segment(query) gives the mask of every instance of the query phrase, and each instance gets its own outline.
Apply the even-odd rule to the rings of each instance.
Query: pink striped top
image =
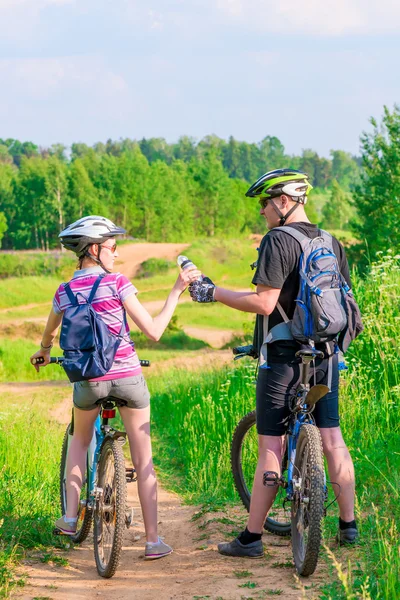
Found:
[[[115,334],[119,333],[124,317],[125,310],[122,303],[133,293],[137,294],[137,290],[125,276],[119,273],[111,273],[104,276],[96,292],[92,305],[95,311],[99,313],[111,332]],[[116,353],[112,367],[107,374],[94,380],[108,380],[134,376],[141,373],[140,363],[129,334],[129,327],[126,322],[124,337]],[[96,266],[76,271],[70,282],[70,288],[75,296],[78,291],[87,298],[98,275],[104,271],[100,266]],[[59,314],[71,305],[64,288],[66,284],[62,283],[57,290],[53,300],[54,311]],[[78,302],[83,303],[84,299],[78,296]]]

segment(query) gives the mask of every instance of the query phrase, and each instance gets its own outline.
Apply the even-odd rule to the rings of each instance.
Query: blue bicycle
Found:
[[[323,353],[313,348],[308,348],[295,353],[301,361],[301,379],[295,394],[292,399],[291,412],[286,438],[286,448],[281,473],[269,472],[264,473],[263,480],[264,485],[277,487],[277,496],[264,525],[265,530],[278,535],[291,535],[293,555],[297,572],[303,576],[312,575],[317,565],[322,533],[322,520],[325,514],[325,503],[327,499],[327,484],[325,474],[321,436],[312,415],[315,405],[329,390],[327,386],[320,384],[309,386],[310,363],[319,358],[323,358]],[[258,453],[258,440],[255,428],[255,411],[251,411],[241,420],[235,429],[231,449],[231,465],[236,488],[246,509],[249,510],[252,485]],[[252,345],[232,349],[237,357],[252,356]]]
[[[116,416],[116,406],[122,402],[109,397],[100,402],[100,412],[95,422],[94,433],[88,450],[86,472],[81,491],[76,534],[70,537],[74,543],[81,543],[88,537],[93,521],[93,536],[96,567],[100,576],[110,578],[116,573],[122,548],[124,529],[130,527],[132,520],[132,510],[126,507],[126,484],[136,481],[135,469],[126,467],[122,447],[126,441],[126,433],[114,429],[108,422]],[[66,430],[62,445],[60,467],[60,499],[62,515],[66,513],[66,471],[68,450],[74,429],[73,411],[72,419]],[[49,362],[62,365],[63,357],[52,357]],[[140,360],[141,366],[150,366],[150,361]],[[36,359],[38,365],[44,359]]]

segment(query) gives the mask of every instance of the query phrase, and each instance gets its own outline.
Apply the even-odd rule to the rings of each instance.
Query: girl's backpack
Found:
[[[101,281],[106,274],[99,275],[93,286],[88,299],[79,292],[75,295],[71,290],[69,283],[65,285],[65,291],[72,305],[64,311],[60,337],[60,346],[64,352],[63,366],[70,381],[75,382],[102,377],[109,371],[113,363],[115,355],[121,342],[126,324],[126,319],[125,315],[118,335],[111,333],[108,327],[91,305]],[[77,298],[79,294],[86,302],[79,303]]]

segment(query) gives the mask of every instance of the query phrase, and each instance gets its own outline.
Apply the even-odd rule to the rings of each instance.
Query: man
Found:
[[[219,301],[235,309],[257,314],[254,340],[255,348],[259,353],[267,332],[283,320],[281,307],[290,320],[293,316],[299,285],[299,263],[302,250],[299,242],[286,232],[273,229],[283,225],[293,228],[311,238],[319,237],[319,227],[310,223],[305,211],[308,193],[312,188],[305,173],[287,169],[281,169],[266,173],[248,189],[246,196],[259,198],[261,215],[265,218],[268,231],[261,243],[257,267],[252,283],[256,285],[256,292],[237,292],[215,286],[208,278],[200,282],[196,282],[189,288],[193,300],[201,302]],[[300,369],[295,354],[300,346],[295,340],[281,340],[268,344],[267,362],[259,369],[256,393],[256,418],[259,443],[259,454],[252,492],[249,516],[246,529],[232,542],[219,544],[218,550],[223,555],[256,558],[263,556],[262,533],[266,516],[272,505],[276,494],[276,487],[264,487],[263,482],[263,472],[269,471],[280,473],[287,421],[289,414],[289,399],[298,385]],[[331,481],[340,485],[340,495],[338,501],[340,513],[338,539],[341,544],[354,543],[358,535],[354,512],[354,500],[355,484],[353,463],[342,436],[339,424],[338,401],[339,376],[337,353],[331,356],[331,391],[316,404],[314,416],[321,435]],[[328,351],[325,343],[316,348],[325,352],[325,358],[316,361],[317,383],[328,384],[328,357],[334,350]],[[351,288],[348,264],[343,247],[333,237],[333,246],[342,276]],[[268,326],[265,332],[265,317],[268,317]]]

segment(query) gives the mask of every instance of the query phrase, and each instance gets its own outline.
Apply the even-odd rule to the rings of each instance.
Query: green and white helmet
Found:
[[[297,170],[289,169],[278,169],[266,173],[259,178],[246,192],[246,196],[251,197],[258,197],[271,198],[278,197],[283,194],[290,196],[292,200],[302,204],[306,204],[308,194],[312,187],[308,180],[308,174]]]

